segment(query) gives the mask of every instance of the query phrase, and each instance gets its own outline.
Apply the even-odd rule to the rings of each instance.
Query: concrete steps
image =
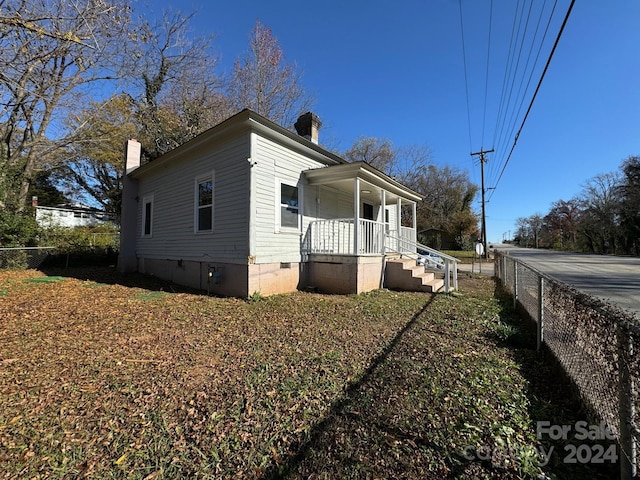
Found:
[[[438,292],[444,285],[444,279],[436,278],[434,272],[424,272],[424,266],[417,266],[415,260],[407,258],[392,258],[386,260],[384,286],[390,289],[410,291]]]

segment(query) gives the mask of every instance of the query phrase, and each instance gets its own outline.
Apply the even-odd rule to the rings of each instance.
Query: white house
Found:
[[[112,221],[108,214],[98,209],[79,204],[66,204],[54,206],[35,206],[36,212],[36,221],[41,226],[48,227],[52,226],[73,227],[77,227],[94,226]]]
[[[140,166],[140,144],[133,139],[127,142],[121,222],[120,272],[138,271],[218,294],[245,297],[257,292],[266,295],[310,288],[336,293],[358,293],[383,287],[431,290],[440,288],[443,282],[415,265],[415,214],[420,195],[366,163],[350,163],[317,145],[318,117],[310,113],[301,116],[296,125],[298,135],[249,110],[244,110],[159,158]],[[413,216],[408,226],[401,225],[401,213],[403,209]],[[447,264],[452,261],[455,287],[455,259],[446,256]],[[448,270],[445,284],[449,288]]]

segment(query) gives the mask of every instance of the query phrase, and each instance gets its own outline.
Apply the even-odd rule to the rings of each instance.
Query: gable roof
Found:
[[[170,163],[177,159],[182,158],[190,152],[205,145],[230,136],[253,131],[273,140],[293,150],[300,152],[321,163],[328,166],[348,163],[346,160],[299,135],[281,126],[261,115],[249,109],[245,109],[198,135],[189,141],[132,171],[129,175],[135,178],[143,175],[148,171],[165,164]]]

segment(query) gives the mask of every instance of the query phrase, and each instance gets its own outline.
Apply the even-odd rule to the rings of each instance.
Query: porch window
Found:
[[[299,228],[299,212],[298,187],[282,183],[280,184],[280,226],[284,228]]]
[[[152,236],[152,229],[153,207],[153,195],[143,197],[142,225],[143,226],[142,235],[144,237],[148,237]]]
[[[208,176],[197,180],[196,191],[196,232],[211,232],[213,228],[213,176]]]

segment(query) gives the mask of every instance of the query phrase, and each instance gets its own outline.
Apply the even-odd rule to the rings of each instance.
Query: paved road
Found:
[[[521,259],[538,270],[558,280],[571,285],[582,291],[609,301],[625,309],[633,311],[640,319],[640,258],[565,253],[542,250],[515,248],[503,245],[496,245],[496,248],[513,257]]]

